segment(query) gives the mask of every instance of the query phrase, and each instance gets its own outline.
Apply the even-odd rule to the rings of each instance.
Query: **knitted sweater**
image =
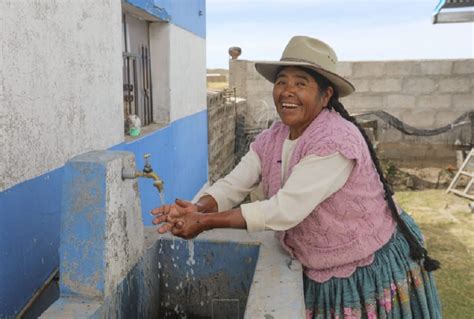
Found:
[[[375,251],[387,243],[395,229],[395,224],[385,200],[383,187],[370,156],[365,140],[357,128],[351,123],[343,118],[336,112],[324,109],[302,134],[296,146],[289,163],[289,175],[294,166],[303,158],[308,155],[326,156],[338,152],[347,158],[356,161],[354,168],[345,185],[339,190],[315,207],[311,214],[298,225],[286,231],[276,233],[284,248],[304,265],[306,276],[318,282],[323,282],[333,277],[345,278],[350,276],[358,266],[364,266],[372,263]],[[265,195],[269,198],[276,194],[281,187],[281,169],[280,165],[283,142],[289,133],[289,128],[278,121],[269,129],[262,132],[251,146],[260,158],[262,165],[262,182]]]

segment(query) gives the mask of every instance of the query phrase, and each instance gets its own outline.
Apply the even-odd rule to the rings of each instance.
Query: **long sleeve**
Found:
[[[349,177],[354,166],[354,161],[348,159],[337,152],[328,156],[320,157],[313,155],[307,156],[294,166],[292,173],[288,178],[285,184],[274,196],[267,200],[244,204],[241,207],[243,216],[247,224],[247,230],[250,232],[263,230],[267,229],[272,230],[286,230],[295,226],[308,216],[314,209],[319,204],[343,186]]]
[[[261,175],[261,164],[258,155],[251,149],[241,160],[239,164],[227,175],[225,177],[220,179],[210,187],[204,191],[202,195],[211,195],[216,201],[218,205],[218,211],[223,211],[228,210],[240,204],[251,191],[258,186]]]

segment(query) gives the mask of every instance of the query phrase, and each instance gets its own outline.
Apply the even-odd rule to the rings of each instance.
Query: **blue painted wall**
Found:
[[[206,15],[205,0],[127,0],[128,3],[134,6],[142,9],[148,13],[162,20],[170,22],[203,38],[206,38]]]
[[[0,317],[7,315],[11,316],[20,310],[33,294],[44,282],[58,265],[59,261],[58,251],[60,219],[62,169],[58,169],[26,182],[21,183],[7,190],[0,193]]]
[[[203,111],[176,121],[169,126],[133,142],[119,145],[112,150],[121,150],[133,152],[136,157],[137,168],[142,169],[144,165],[144,154],[151,154],[151,161],[153,169],[164,180],[165,203],[171,203],[177,198],[191,199],[207,180],[208,175],[207,128],[207,111]],[[152,185],[152,179],[143,179],[138,180],[141,194],[143,220],[145,225],[151,225],[151,216],[148,212],[161,204],[157,190]]]
[[[199,36],[205,39],[206,35],[206,17],[205,0],[155,0],[155,4],[166,9],[171,17],[170,22]]]
[[[161,6],[155,5],[155,1],[153,0],[125,0],[125,3],[126,2],[138,8],[139,8],[163,21],[170,21],[170,17],[165,8]]]
[[[0,317],[12,316],[21,309],[59,264],[58,254],[63,176],[65,170],[61,167],[31,180],[26,181],[0,193]],[[166,201],[170,202],[177,198],[191,199],[207,180],[208,173],[207,124],[207,110],[173,122],[168,126],[153,133],[129,143],[123,143],[111,148],[113,150],[123,150],[135,153],[138,169],[143,167],[143,154],[152,153],[152,166],[165,182]],[[161,204],[157,191],[152,186],[152,181],[144,179],[139,181],[144,224],[151,225],[151,217],[148,212]]]
[[[73,294],[77,291],[71,290],[70,284],[80,283],[86,286],[98,296],[103,296],[105,272],[99,270],[104,269],[104,256],[105,247],[104,238],[106,238],[106,217],[104,213],[106,209],[106,155],[100,162],[96,155],[93,162],[81,162],[73,161],[68,163],[64,168],[62,188],[62,217],[61,224],[60,249],[61,258],[60,273],[67,276],[67,280],[60,280],[61,295]],[[88,159],[94,156],[82,155],[81,160]],[[74,271],[80,268],[80,272]],[[64,260],[69,261],[64,264]]]

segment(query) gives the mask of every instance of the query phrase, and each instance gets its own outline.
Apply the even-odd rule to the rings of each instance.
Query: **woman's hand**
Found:
[[[158,208],[152,210],[152,214],[158,216],[153,220],[153,224],[158,225],[156,224],[166,223],[166,224],[158,228],[158,232],[163,234],[169,231],[174,235],[186,239],[190,239],[195,237],[206,229],[202,222],[202,214],[198,212],[198,207],[194,204],[190,202],[178,199],[171,205],[164,205]]]
[[[157,216],[152,221],[153,224],[156,225],[164,223],[167,223],[159,228],[160,229],[164,229],[162,230],[164,231],[159,233],[164,233],[171,230],[173,227],[182,225],[181,224],[180,222],[179,225],[176,225],[169,220],[168,219],[169,214],[171,210],[172,205],[163,205],[163,206],[153,209],[150,213],[153,215]]]
[[[158,228],[158,233],[162,233],[170,232],[174,235],[186,239],[190,239],[195,237],[204,231],[216,228],[225,228],[246,229],[246,222],[242,215],[241,209],[237,208],[227,211],[218,213],[216,212],[208,212],[218,207],[212,197],[208,196],[207,203],[212,205],[204,205],[205,213],[200,211],[198,205],[182,200],[177,199],[173,205],[165,205],[161,207],[153,209],[151,213],[158,216],[153,219],[153,224],[167,223]]]

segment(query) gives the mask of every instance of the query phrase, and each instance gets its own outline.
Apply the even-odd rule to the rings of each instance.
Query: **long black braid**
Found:
[[[307,73],[311,74],[318,84],[319,86],[321,96],[322,95],[326,94],[328,86],[333,87],[334,93],[330,99],[327,106],[328,109],[333,109],[339,113],[343,118],[349,121],[357,127],[364,138],[369,149],[372,160],[379,175],[380,180],[383,185],[385,195],[384,197],[387,202],[389,208],[392,216],[397,223],[402,233],[406,239],[409,245],[411,258],[419,262],[423,261],[424,268],[428,271],[433,271],[440,268],[440,263],[436,260],[429,257],[427,251],[420,242],[414,235],[402,218],[401,218],[392,196],[394,194],[384,176],[379,160],[372,144],[364,129],[360,125],[353,116],[350,115],[339,100],[339,97],[334,85],[324,77],[310,69],[304,69]]]

